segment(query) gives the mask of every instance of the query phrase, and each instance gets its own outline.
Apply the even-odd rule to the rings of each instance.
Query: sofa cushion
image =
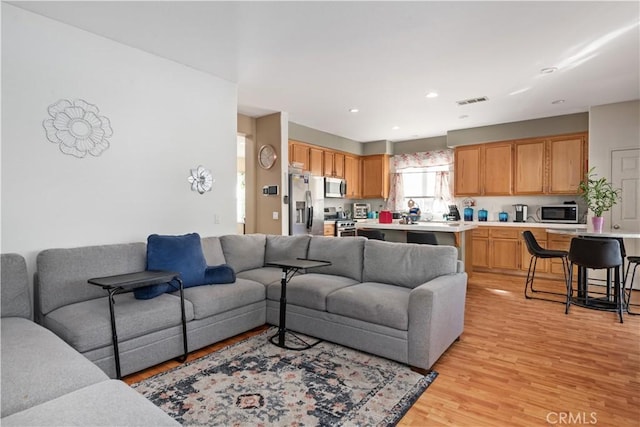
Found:
[[[260,268],[247,270],[237,274],[237,277],[241,278],[255,281],[267,286],[273,283],[280,283],[282,275],[282,269],[275,267],[264,267]]]
[[[314,259],[332,262],[330,266],[320,267],[308,269],[308,272],[327,274],[348,277],[361,283],[362,279],[363,259],[364,245],[367,239],[363,237],[351,237],[347,238],[316,236],[312,236],[309,246],[308,255],[308,259]]]
[[[457,268],[457,251],[456,247],[398,243],[373,240],[369,240],[365,242],[364,255],[364,263],[363,282],[375,282],[391,284],[414,288],[439,276],[455,273]]]
[[[379,283],[366,282],[337,290],[327,296],[327,312],[332,313],[405,331],[408,330],[408,305],[411,288]]]
[[[146,254],[145,243],[138,243],[80,247],[68,249],[48,249],[38,253],[37,262],[38,279],[36,283],[42,314],[46,314],[57,308],[70,304],[104,296],[106,292],[98,286],[88,285],[87,280],[92,278],[143,271],[146,266]]]
[[[202,248],[207,264],[208,265],[216,265],[225,264],[226,262],[219,237],[215,236],[207,237],[201,238]]]
[[[0,313],[3,318],[16,316],[30,319],[32,314],[29,290],[29,281],[25,259],[20,254],[2,254],[0,257],[0,269],[1,309]]]
[[[286,294],[287,303],[305,307],[322,311],[326,311],[326,300],[328,295],[340,289],[359,283],[355,280],[347,277],[324,274],[309,273],[295,276],[287,283]],[[267,298],[275,301],[279,301],[281,294],[281,285],[279,281],[271,284],[267,288]]]
[[[114,380],[106,380],[69,393],[40,405],[2,419],[2,426],[132,426],[136,425],[159,426],[179,426],[180,424],[152,403],[122,381]]]
[[[49,313],[43,320],[44,325],[53,331],[77,350],[83,352],[112,345],[110,316],[108,299],[105,297],[64,306]],[[140,300],[135,298],[132,293],[115,295],[114,310],[118,337],[120,342],[182,324],[181,317],[180,298],[171,294],[163,294],[155,298],[147,300]],[[192,304],[185,299],[185,313],[187,322],[194,319],[194,310]]]
[[[266,235],[262,234],[248,234],[246,235],[225,235],[220,237],[223,252],[227,263],[233,268],[236,273],[264,266],[265,255]]]
[[[1,326],[2,345],[0,349],[1,371],[1,416],[3,417],[50,400],[62,395],[89,385],[108,379],[107,375],[99,368],[71,347],[52,332],[24,318],[12,317],[2,319]]]
[[[306,258],[311,237],[308,235],[284,236],[280,235],[267,235],[266,239],[265,262],[266,263],[280,260],[302,258]]]
[[[237,278],[235,283],[231,284],[226,284],[202,286],[185,289],[184,294],[186,300],[190,301],[193,306],[194,318],[201,319],[241,307],[257,302],[265,300],[266,291],[264,285],[253,281],[240,278]]]

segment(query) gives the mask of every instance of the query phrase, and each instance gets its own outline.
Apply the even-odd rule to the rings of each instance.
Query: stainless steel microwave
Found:
[[[325,177],[325,198],[345,198],[347,190],[347,185],[345,180],[337,178],[333,178]]]
[[[554,223],[578,223],[579,216],[578,213],[578,205],[574,204],[562,204],[560,205],[543,205],[540,209],[540,218],[541,222]]]

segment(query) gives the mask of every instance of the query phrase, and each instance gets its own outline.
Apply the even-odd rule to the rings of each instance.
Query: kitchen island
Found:
[[[464,263],[466,272],[471,276],[472,270],[472,266],[471,262],[473,249],[469,231],[475,229],[479,225],[472,223],[459,221],[445,222],[420,222],[413,224],[400,224],[397,220],[391,223],[380,223],[376,220],[359,220],[356,223],[356,230],[361,229],[373,229],[382,230],[385,234],[385,240],[393,242],[406,242],[407,231],[418,232],[427,232],[434,233],[439,244],[454,246],[458,248],[458,258]]]

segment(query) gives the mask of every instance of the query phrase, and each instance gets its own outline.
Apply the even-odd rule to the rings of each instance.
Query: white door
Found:
[[[640,149],[612,150],[612,183],[615,188],[621,188],[621,200],[611,210],[611,223],[614,230],[619,229],[627,231],[640,231]],[[640,255],[640,243],[639,239],[625,239],[625,248],[628,255]],[[636,279],[633,286],[636,290],[640,288],[640,275],[636,273]]]

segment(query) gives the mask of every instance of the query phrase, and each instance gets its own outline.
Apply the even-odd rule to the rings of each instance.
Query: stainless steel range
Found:
[[[352,237],[356,236],[356,231],[355,222],[352,220],[346,219],[336,220],[335,227],[335,235],[338,237]]]

